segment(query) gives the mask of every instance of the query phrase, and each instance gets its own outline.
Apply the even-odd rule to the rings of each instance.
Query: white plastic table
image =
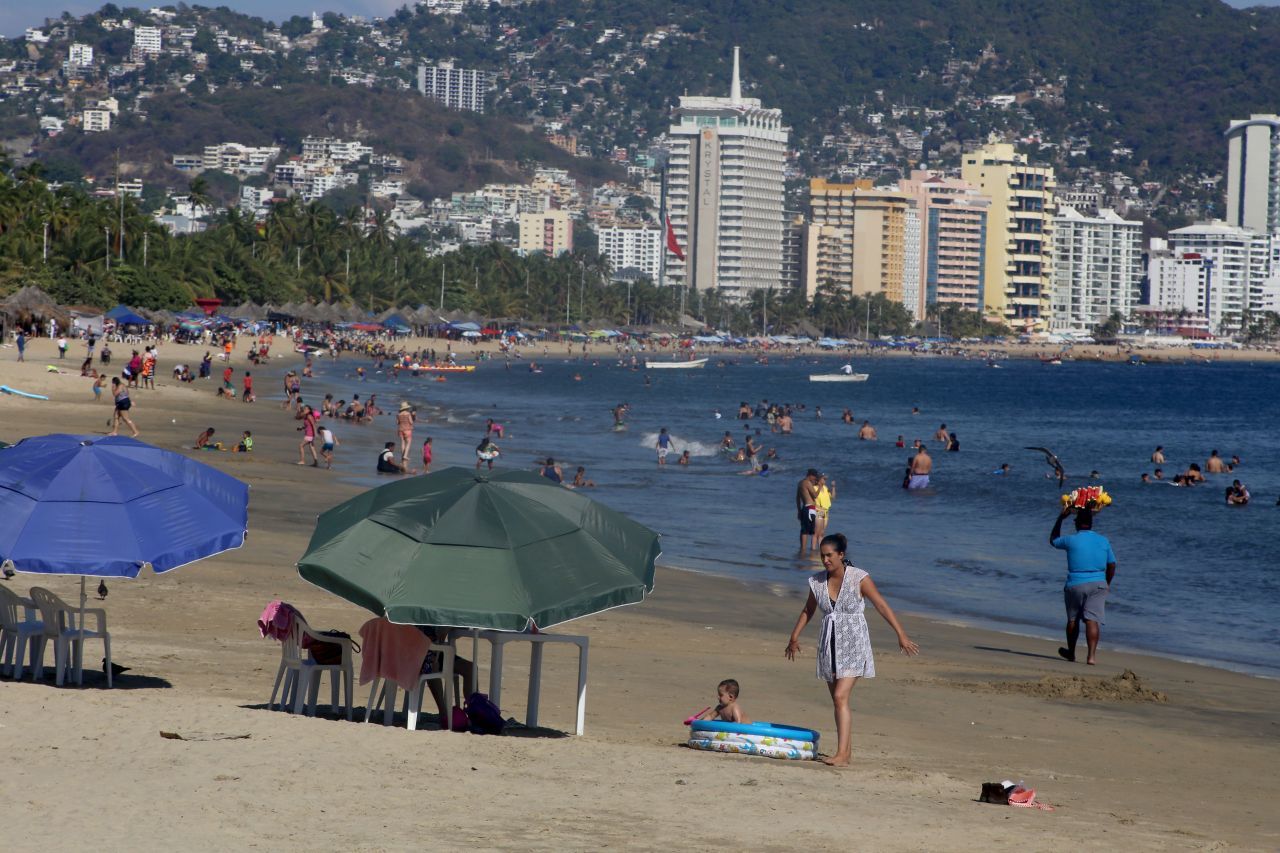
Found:
[[[585,636],[546,634],[519,633],[487,630],[478,633],[478,637],[488,641],[491,647],[489,699],[501,709],[501,689],[504,649],[507,644],[514,642],[528,642],[531,646],[530,671],[528,694],[526,726],[537,727],[541,684],[541,670],[544,646],[549,643],[563,643],[577,645],[579,652],[575,734],[580,736],[584,733],[589,638]]]

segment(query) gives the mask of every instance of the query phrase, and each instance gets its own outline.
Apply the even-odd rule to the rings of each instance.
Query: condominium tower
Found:
[[[977,150],[966,154],[962,158],[962,178],[992,200],[988,218],[985,252],[984,312],[1001,318],[1019,330],[1045,329],[1048,316],[1052,280],[1054,193],[1056,184],[1052,167],[1033,165],[1009,143],[990,143]]]
[[[916,299],[922,316],[932,305],[955,305],[970,311],[982,312],[984,308],[986,231],[990,200],[967,182],[928,171],[916,170],[900,183],[901,192],[914,198],[920,215],[922,234],[920,244],[921,293]],[[904,293],[904,303],[910,311],[909,294]]]
[[[835,285],[851,295],[883,294],[890,300],[903,303],[914,316],[920,308],[920,252],[922,224],[914,199],[894,189],[875,189],[870,181],[860,180],[850,184],[835,183],[822,179],[810,179],[810,218],[805,241],[805,289],[810,298],[824,284]]]
[[[702,290],[719,289],[728,299],[745,299],[755,290],[781,288],[783,277],[784,169],[789,129],[783,125],[781,110],[762,107],[759,99],[741,97],[738,51],[735,46],[730,97],[681,96],[669,131],[668,208],[671,225],[685,258],[668,254],[666,280],[671,284]]]
[[[1262,300],[1269,287],[1271,238],[1253,230],[1235,227],[1223,221],[1201,222],[1169,232],[1169,251],[1167,257],[1152,257],[1149,266],[1151,285],[1150,305],[1168,311],[1184,310],[1201,314],[1208,318],[1210,330],[1216,334],[1231,334],[1241,329],[1245,311]]]
[[[1142,222],[1124,220],[1112,210],[1100,209],[1096,216],[1086,216],[1070,207],[1060,206],[1055,217],[1052,311],[1050,325],[1053,331],[1089,332],[1115,315],[1128,319],[1139,299],[1142,273]]]
[[[1274,234],[1280,231],[1280,115],[1255,114],[1248,120],[1232,121],[1226,133],[1228,154],[1226,223],[1233,226],[1249,228],[1259,233]]]
[[[452,62],[442,62],[434,66],[423,65],[418,67],[418,90],[423,95],[438,101],[453,109],[484,113],[486,94],[494,87],[495,73],[480,70],[455,68]]]

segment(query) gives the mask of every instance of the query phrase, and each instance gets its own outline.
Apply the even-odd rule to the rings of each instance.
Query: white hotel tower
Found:
[[[763,108],[758,98],[742,98],[739,71],[739,53],[735,46],[730,97],[682,96],[673,114],[668,171],[668,210],[674,233],[686,256],[683,261],[668,252],[666,282],[699,290],[718,288],[730,299],[748,299],[752,290],[782,287],[782,255],[784,212],[784,169],[789,129],[783,125],[781,110]]]

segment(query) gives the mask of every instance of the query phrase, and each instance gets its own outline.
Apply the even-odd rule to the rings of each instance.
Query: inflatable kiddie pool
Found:
[[[808,729],[766,722],[760,722],[745,724],[706,720],[691,722],[688,745],[693,748],[711,751],[728,752],[792,760],[813,760],[817,758],[818,732]]]

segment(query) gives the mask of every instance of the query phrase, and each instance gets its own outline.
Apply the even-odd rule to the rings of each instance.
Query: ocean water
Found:
[[[1096,469],[1115,502],[1096,521],[1095,529],[1111,538],[1119,569],[1107,607],[1102,646],[1140,650],[1272,676],[1280,675],[1280,505],[1280,406],[1274,366],[1246,364],[1144,365],[1005,361],[995,370],[981,362],[939,357],[857,359],[855,369],[871,373],[868,383],[809,383],[808,373],[835,371],[842,358],[773,358],[768,365],[727,355],[698,371],[636,371],[607,356],[589,361],[541,362],[542,374],[529,373],[526,362],[493,360],[447,381],[377,374],[356,382],[354,358],[318,362],[304,397],[376,395],[385,410],[406,398],[423,408],[415,443],[433,435],[436,465],[474,465],[474,449],[490,416],[507,428],[498,466],[534,469],[543,457],[554,456],[569,478],[579,464],[598,485],[590,495],[662,533],[664,563],[771,587],[800,589],[817,564],[796,559],[795,483],[812,465],[836,480],[837,495],[828,531],[847,534],[853,560],[872,574],[895,607],[1060,639],[1065,557],[1046,542],[1062,494],[1041,454],[1023,448],[1047,446],[1062,459],[1073,488]],[[388,416],[367,427],[339,423],[339,475],[378,485],[372,471],[381,443],[396,438]],[[1139,482],[1155,445],[1165,446],[1167,477],[1207,458],[1211,449],[1242,457],[1238,470],[1191,489]],[[722,459],[715,447],[727,429],[740,446],[746,425],[779,453],[768,478],[738,476],[744,466]],[[933,486],[925,492],[905,492],[900,486],[909,451],[894,447],[896,436],[927,441],[935,461]],[[765,400],[805,405],[790,436],[771,434],[764,420],[736,421],[738,403]],[[672,434],[675,453],[690,449],[693,465],[657,467],[653,443],[664,425]],[[1250,488],[1254,502],[1242,508],[1225,506],[1223,490],[1235,476]],[[942,421],[960,437],[961,452],[945,453],[931,437]],[[626,431],[613,431],[610,409],[620,401],[631,404]],[[857,426],[866,418],[878,429],[879,441],[858,441]],[[847,406],[858,420],[850,427],[839,419]],[[1009,476],[992,475],[1002,462],[1012,465]]]

